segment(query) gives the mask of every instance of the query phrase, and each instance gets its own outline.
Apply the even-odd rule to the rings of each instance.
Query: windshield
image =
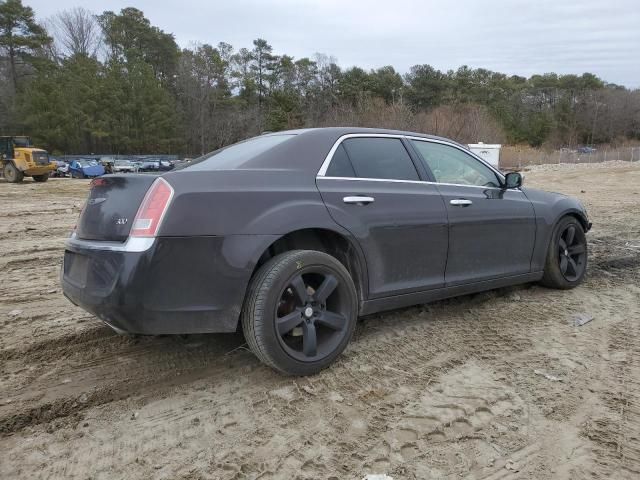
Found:
[[[244,162],[294,137],[296,135],[288,134],[279,134],[252,138],[209,153],[190,162],[176,167],[178,169],[188,168],[192,170],[223,170],[239,168]]]
[[[116,165],[121,166],[129,166],[133,164],[130,161],[126,160],[116,160],[115,163]]]
[[[31,146],[31,143],[29,137],[15,137],[14,136],[13,141],[15,147],[27,147]]]

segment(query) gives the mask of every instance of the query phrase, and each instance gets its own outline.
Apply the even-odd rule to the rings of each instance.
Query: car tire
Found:
[[[24,176],[23,172],[18,169],[11,161],[5,164],[3,171],[3,174],[7,182],[12,183],[19,183],[23,181]]]
[[[540,283],[546,287],[558,289],[571,289],[581,284],[586,273],[588,253],[587,248],[586,233],[581,223],[574,216],[566,216],[557,223],[553,231],[548,248],[543,278]]]
[[[340,262],[326,253],[309,250],[294,250],[273,257],[260,268],[251,280],[241,315],[242,329],[250,349],[262,362],[280,372],[290,375],[310,375],[318,372],[333,362],[347,346],[355,329],[358,313],[358,297],[351,275]]]
[[[49,174],[43,174],[41,175],[33,175],[32,177],[35,182],[46,182],[49,178]]]

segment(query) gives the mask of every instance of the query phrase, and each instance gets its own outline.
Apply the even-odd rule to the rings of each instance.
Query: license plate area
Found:
[[[66,250],[64,258],[64,275],[66,280],[77,287],[82,288],[86,286],[90,264],[90,259],[86,256]]]

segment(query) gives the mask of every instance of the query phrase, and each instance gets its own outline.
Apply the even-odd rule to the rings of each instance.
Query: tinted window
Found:
[[[374,138],[364,137],[348,139],[342,142],[350,160],[357,177],[366,178],[392,179],[403,180],[419,180],[417,172],[410,157],[400,139],[390,138]]]
[[[288,140],[294,137],[294,135],[283,134],[281,135],[271,135],[252,138],[215,151],[198,158],[187,164],[184,168],[188,168],[192,170],[224,170],[238,168],[245,162],[263,153],[279,144]]]
[[[459,149],[451,146],[437,143],[413,140],[412,142],[433,174],[437,182],[464,185],[469,185],[495,187],[499,187],[499,181],[497,176],[491,169],[475,158]]]
[[[335,151],[328,169],[327,168],[326,176],[335,177],[356,177],[353,167],[342,144],[341,143],[336,151]]]

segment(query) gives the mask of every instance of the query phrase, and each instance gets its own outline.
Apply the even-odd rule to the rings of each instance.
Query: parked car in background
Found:
[[[134,173],[138,171],[138,167],[132,162],[128,160],[115,160],[112,166],[112,173]]]
[[[577,149],[578,153],[587,154],[591,154],[596,152],[597,151],[595,148],[587,146],[584,146]]]
[[[148,172],[169,171],[173,169],[174,165],[170,161],[157,159],[149,159],[141,161],[140,171]]]
[[[69,171],[72,178],[94,178],[105,174],[105,167],[96,160],[90,159],[77,159],[71,161],[69,165]]]
[[[421,134],[377,129],[325,128],[281,132],[253,138],[208,154],[183,167],[162,175],[114,175],[95,180],[74,234],[67,240],[62,273],[63,292],[72,302],[97,316],[117,331],[138,334],[171,334],[235,332],[240,322],[249,347],[265,364],[290,375],[312,374],[329,365],[343,351],[353,334],[358,316],[520,283],[537,282],[558,289],[574,288],[583,281],[587,264],[587,231],[592,227],[584,207],[577,199],[522,186],[523,177],[514,171],[505,175],[456,141]]]
[[[140,162],[139,171],[144,172],[160,171],[159,170],[159,162],[160,161],[147,159]]]
[[[55,160],[56,166],[56,170],[54,170],[51,174],[51,176],[56,177],[65,177],[69,175],[69,165],[70,164],[65,161],[61,160]]]
[[[135,167],[137,173],[140,169],[142,165],[142,161],[137,160],[133,160],[129,162]]]

